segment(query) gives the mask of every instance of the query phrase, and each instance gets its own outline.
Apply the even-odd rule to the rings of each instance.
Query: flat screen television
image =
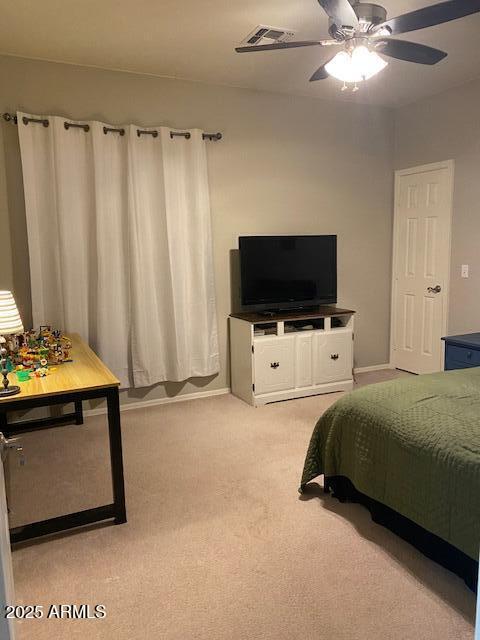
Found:
[[[277,311],[288,309],[311,307],[323,304],[332,304],[337,302],[337,236],[333,235],[312,236],[244,236],[239,238],[241,286],[241,303],[244,311]]]

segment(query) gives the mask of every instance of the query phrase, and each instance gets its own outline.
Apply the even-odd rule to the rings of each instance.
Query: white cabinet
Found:
[[[292,388],[294,385],[294,377],[295,369],[294,365],[295,343],[295,336],[284,337],[264,338],[255,344],[254,353],[254,367],[255,389],[256,394],[265,394]]]
[[[329,307],[320,309],[314,314],[287,316],[277,317],[273,320],[257,314],[234,314],[230,318],[231,393],[254,405],[324,393],[349,390],[353,388],[353,311]]]
[[[338,329],[337,331],[323,332],[315,336],[315,344],[314,348],[315,352],[315,384],[320,384],[348,379],[352,378],[352,365],[353,347],[352,332],[349,330]]]

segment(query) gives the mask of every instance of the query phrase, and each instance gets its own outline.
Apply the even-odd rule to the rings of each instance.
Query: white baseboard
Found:
[[[165,397],[149,400],[141,400],[125,403],[121,403],[120,408],[121,412],[151,407],[166,404],[175,403],[228,394],[232,390],[229,388],[218,389],[182,394],[172,397]],[[386,363],[364,367],[354,368],[354,374],[395,368],[389,363]],[[105,415],[107,412],[107,407],[101,407],[96,409],[84,410],[85,417],[92,416]]]
[[[385,364],[380,364],[364,367],[355,368],[354,371],[355,374],[369,372],[379,370],[394,369],[393,365],[390,363],[383,363]]]
[[[296,389],[292,389],[285,391],[279,391],[261,395],[254,396],[253,398],[254,406],[261,406],[267,404],[285,400],[296,399],[317,395],[321,395],[343,391],[350,391],[353,389],[354,381],[352,380],[321,384],[311,387]]]
[[[178,395],[173,397],[165,397],[149,400],[141,400],[120,404],[120,411],[134,410],[137,409],[146,408],[159,405],[181,402],[226,394],[230,393],[230,388],[223,388]],[[101,408],[83,411],[85,416],[92,416],[103,415],[107,413],[107,407],[99,407]]]

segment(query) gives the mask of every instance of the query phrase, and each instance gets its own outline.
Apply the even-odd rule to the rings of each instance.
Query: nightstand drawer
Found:
[[[467,366],[480,366],[480,350],[469,349],[468,347],[461,347],[447,344],[446,353],[446,360],[461,363]]]

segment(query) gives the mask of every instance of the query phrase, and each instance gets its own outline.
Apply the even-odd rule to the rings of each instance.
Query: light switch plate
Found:
[[[468,278],[469,276],[469,265],[462,265],[461,268],[461,277],[464,278]]]

